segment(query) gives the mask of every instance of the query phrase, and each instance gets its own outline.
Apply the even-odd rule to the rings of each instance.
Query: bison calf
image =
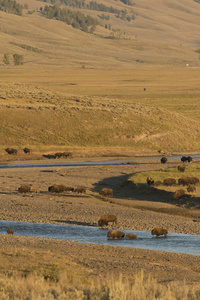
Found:
[[[108,232],[107,235],[108,238],[117,239],[119,239],[124,238],[125,234],[124,232],[117,230],[112,230]]]
[[[113,197],[113,190],[108,188],[104,188],[100,190],[99,193],[100,195]]]
[[[158,228],[154,228],[151,232],[152,235],[156,235],[158,238],[160,235],[164,235],[166,238],[167,236],[168,231],[166,229],[157,227]]]
[[[79,194],[80,193],[86,193],[86,188],[82,187],[78,187],[73,191]]]
[[[98,225],[99,227],[106,226],[107,226],[109,222],[112,222],[113,225],[114,223],[117,224],[117,217],[114,215],[108,215],[110,214],[101,216],[99,220],[98,221]]]
[[[188,188],[187,189],[188,192],[195,192],[196,190],[196,186],[192,184],[189,184]]]

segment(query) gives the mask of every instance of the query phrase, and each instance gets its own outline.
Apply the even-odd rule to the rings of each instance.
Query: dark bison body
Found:
[[[158,186],[162,184],[162,182],[160,181],[156,181],[154,184],[154,186]]]
[[[161,159],[161,163],[164,164],[167,162],[167,158],[166,157],[162,157]]]
[[[184,194],[185,196],[185,191],[182,189],[175,191],[173,195],[173,198],[177,200],[180,199]]]
[[[113,190],[108,188],[104,188],[100,190],[99,193],[100,195],[113,197]]]
[[[101,216],[99,220],[98,221],[98,225],[99,227],[106,226],[107,226],[109,222],[112,222],[113,224],[115,223],[116,225],[117,221],[117,217],[114,215],[113,215],[107,214],[109,215],[105,215]]]
[[[176,180],[172,178],[166,178],[165,180],[164,178],[163,184],[167,186],[171,186],[176,184]]]
[[[79,193],[83,194],[81,193],[86,193],[86,188],[82,187],[77,187],[74,191],[79,194]]]
[[[137,237],[137,235],[133,234],[128,234],[124,237],[127,239],[136,239]]]
[[[181,159],[182,162],[186,162],[186,161],[190,163],[192,161],[192,157],[190,156],[183,156]]]
[[[31,191],[31,189],[30,185],[22,185],[18,188],[18,192],[21,193],[26,193]]]
[[[7,230],[7,234],[9,234],[13,235],[14,234],[14,230],[10,228]]]
[[[194,185],[199,183],[199,178],[195,177],[190,177],[185,176],[181,177],[178,181],[178,184],[181,185],[185,186],[186,185],[192,184]]]
[[[51,185],[48,189],[49,192],[56,193],[61,193],[67,191],[74,191],[74,188],[70,187],[67,187],[63,185],[53,185],[52,187]]]
[[[25,154],[30,154],[31,150],[29,148],[25,147],[23,150]]]
[[[184,172],[185,170],[185,166],[184,165],[180,165],[177,167],[180,172]]]
[[[107,234],[107,237],[110,238],[115,239],[119,239],[124,238],[125,234],[124,232],[117,230],[111,230],[113,231],[109,231]]]
[[[168,231],[166,229],[157,227],[158,228],[154,228],[151,232],[152,235],[156,235],[158,238],[160,235],[164,235],[166,238],[167,236]]]
[[[154,185],[154,181],[151,177],[147,177],[147,183],[149,186]]]
[[[16,155],[18,151],[16,149],[12,148],[9,148],[5,149],[6,152],[11,155],[11,154],[15,154]]]

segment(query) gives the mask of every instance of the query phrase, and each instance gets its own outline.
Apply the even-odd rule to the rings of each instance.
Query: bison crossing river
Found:
[[[137,239],[113,239],[109,240],[107,237],[108,230],[96,227],[90,226],[64,225],[51,224],[37,223],[19,222],[13,221],[0,221],[0,234],[7,234],[6,232],[8,228],[12,228],[14,232],[13,238],[18,235],[22,236],[26,236],[48,238],[64,240],[73,241],[84,243],[119,246],[136,248],[167,251],[200,255],[199,243],[200,237],[199,235],[182,234],[172,233],[168,233],[168,238],[157,238],[152,236],[150,231],[142,231],[122,230],[127,234],[133,234],[137,235]]]

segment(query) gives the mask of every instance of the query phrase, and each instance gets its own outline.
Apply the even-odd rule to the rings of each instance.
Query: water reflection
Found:
[[[98,227],[86,226],[64,225],[51,224],[37,223],[19,222],[13,221],[0,221],[0,234],[6,234],[7,229],[11,227],[15,231],[15,235],[37,237],[48,238],[72,241],[95,244],[110,245],[153,250],[159,250],[166,251],[183,253],[194,254],[200,255],[200,235],[195,235],[185,234],[169,233],[167,238],[157,238],[153,237],[149,231],[139,231],[123,230],[126,234],[131,233],[137,234],[137,239],[133,240],[128,240],[124,239],[120,240],[107,240],[107,234],[108,230],[99,229]]]

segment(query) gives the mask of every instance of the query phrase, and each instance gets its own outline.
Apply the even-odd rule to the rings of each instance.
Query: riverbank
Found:
[[[118,219],[117,229],[144,230],[150,231],[155,227],[164,227],[170,232],[200,234],[199,212],[183,209],[170,204],[145,200],[141,201],[134,196],[134,190],[129,190],[129,197],[126,189],[124,197],[119,189],[121,183],[127,180],[132,173],[137,172],[160,169],[161,165],[159,159],[148,161],[143,160],[136,163],[129,159],[125,165],[106,166],[33,168],[23,169],[0,169],[0,208],[0,219],[32,222],[97,226],[97,222],[100,216],[107,213],[115,214]],[[83,244],[72,242],[36,238],[1,235],[0,240],[2,261],[7,261],[5,270],[12,270],[18,268],[23,272],[28,268],[33,269],[40,264],[39,253],[43,253],[42,256],[47,256],[46,264],[53,261],[57,261],[61,270],[61,261],[65,258],[70,261],[67,268],[73,269],[76,264],[76,274],[83,273],[89,278],[105,278],[111,273],[117,277],[121,273],[126,277],[133,279],[135,274],[143,269],[147,278],[149,273],[165,284],[172,281],[178,281],[195,284],[200,282],[199,268],[200,256],[136,249],[129,249],[120,247]],[[61,194],[49,194],[48,187],[53,184],[61,184],[74,187],[82,186],[86,187],[86,194],[76,194],[72,192]],[[114,189],[114,199],[99,197],[98,191],[103,187],[109,187]],[[40,193],[19,194],[18,189],[21,184],[31,184],[31,190],[38,189]],[[180,160],[174,160],[161,167],[165,168],[178,164]],[[27,256],[26,264],[19,267],[21,258]],[[32,251],[30,264],[29,266],[28,251]],[[4,255],[11,251],[13,259],[10,259],[10,255]],[[73,158],[66,161],[72,162]]]

